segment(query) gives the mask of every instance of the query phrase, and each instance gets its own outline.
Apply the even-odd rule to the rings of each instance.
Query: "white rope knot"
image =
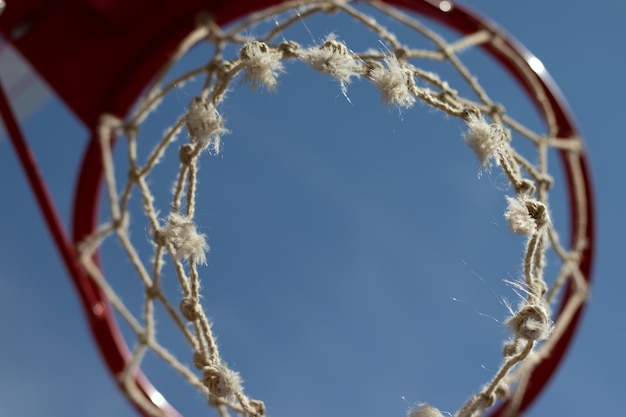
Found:
[[[129,216],[128,212],[120,213],[120,217],[116,217],[111,220],[111,226],[113,230],[127,230],[129,223]]]
[[[510,392],[510,388],[509,384],[503,381],[501,381],[496,388],[494,392],[497,398],[506,398],[508,397]]]
[[[213,148],[215,153],[219,153],[221,149],[221,136],[230,132],[223,126],[223,120],[212,103],[206,102],[201,97],[194,97],[190,103],[188,112],[185,117],[185,122],[192,142],[200,144],[204,149]]]
[[[382,101],[389,105],[407,108],[412,107],[416,100],[412,90],[414,87],[414,79],[411,71],[398,61],[396,55],[389,55],[384,59],[387,69],[381,65],[372,66],[370,63],[370,68],[368,73],[369,77],[376,87],[380,90]]]
[[[507,137],[505,130],[499,124],[490,124],[484,119],[482,115],[478,115],[470,113],[467,118],[466,122],[469,129],[463,136],[466,143],[475,153],[480,163],[482,169],[488,168],[494,159],[497,161],[498,152],[502,149]]]
[[[480,393],[477,399],[477,404],[479,405],[478,409],[485,409],[491,407],[496,402],[497,398],[495,392],[492,392],[489,396],[485,393]]]
[[[409,409],[408,414],[407,412],[407,417],[443,417],[443,414],[436,408],[429,405],[425,403],[422,403],[416,408]]]
[[[174,248],[174,256],[179,259],[190,259],[197,264],[202,264],[206,263],[206,253],[209,249],[209,245],[207,244],[205,235],[198,233],[195,225],[192,220],[177,213],[170,213],[168,224],[155,233],[155,242],[158,244],[168,243]]]
[[[532,196],[535,192],[536,188],[534,184],[531,180],[524,178],[514,183],[513,186],[516,193],[524,198]]]
[[[261,416],[265,415],[266,408],[264,402],[260,400],[256,400],[254,399],[249,401],[250,406],[254,408],[256,411],[256,415],[260,415]]]
[[[550,221],[547,207],[541,202],[537,200],[520,197],[515,198],[511,197],[507,197],[508,206],[505,213],[505,217],[512,231],[519,235],[525,235],[530,236],[538,232],[551,222]]]
[[[277,84],[277,79],[280,73],[284,73],[284,66],[280,60],[280,56],[273,51],[266,43],[259,41],[251,41],[244,44],[239,53],[239,57],[243,67],[246,71],[243,80],[250,81],[253,90],[257,89],[259,84],[263,84],[270,91],[275,91]]]
[[[205,366],[203,369],[203,383],[209,390],[213,394],[219,397],[226,398],[232,398],[238,393],[242,391],[242,380],[238,372],[232,370],[223,364],[220,364],[215,366]]]
[[[179,152],[179,159],[182,164],[188,166],[192,165],[194,159],[196,154],[194,144],[186,143],[180,147]]]
[[[209,365],[209,362],[205,355],[200,352],[194,352],[193,357],[193,363],[196,368],[200,370]]]
[[[350,83],[351,77],[355,74],[356,66],[355,61],[347,46],[343,43],[337,41],[334,34],[330,34],[322,45],[316,48],[310,48],[303,52],[303,58],[309,65],[318,71],[325,74],[329,74],[340,82],[342,93],[345,95],[347,91],[346,85]]]
[[[518,353],[519,349],[519,339],[508,340],[505,344],[504,342],[502,353],[505,358],[514,356]]]
[[[198,307],[196,302],[190,298],[183,298],[179,306],[181,312],[184,318],[190,322],[194,321],[198,316]]]
[[[153,283],[152,285],[146,287],[146,288],[145,292],[146,298],[153,300],[158,298],[162,296],[163,295],[160,286]]]
[[[282,42],[278,45],[278,51],[282,54],[283,58],[297,58],[299,55],[300,45],[293,41],[286,40]]]
[[[517,337],[535,341],[546,339],[550,332],[552,324],[547,310],[544,306],[536,304],[528,304],[523,307],[513,316],[507,320],[507,324],[511,327]]]
[[[133,167],[129,169],[128,174],[128,178],[129,182],[133,183],[137,183],[142,176],[142,174],[141,170],[137,167]]]
[[[109,113],[105,113],[100,116],[99,120],[99,124],[101,128],[111,129],[109,130],[116,131],[123,130],[125,123],[125,121]]]

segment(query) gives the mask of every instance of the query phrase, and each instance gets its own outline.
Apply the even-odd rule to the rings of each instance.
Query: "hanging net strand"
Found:
[[[518,406],[529,376],[539,361],[548,356],[587,294],[586,283],[577,263],[586,244],[583,234],[574,235],[570,250],[561,241],[550,216],[549,195],[552,182],[548,169],[547,150],[556,148],[574,156],[581,150],[579,138],[559,138],[550,105],[543,104],[547,125],[547,134],[536,133],[513,118],[499,103],[494,102],[458,56],[461,52],[488,43],[494,48],[507,49],[495,33],[485,30],[449,42],[418,19],[382,2],[370,2],[370,9],[399,23],[430,43],[431,48],[411,47],[362,10],[342,1],[312,1],[282,4],[255,14],[225,30],[207,18],[184,40],[170,63],[157,77],[126,121],[104,114],[98,131],[108,198],[109,220],[81,244],[81,262],[136,337],[131,359],[118,378],[121,385],[132,386],[134,372],[139,369],[148,350],[157,355],[207,398],[223,417],[233,412],[249,417],[265,415],[264,403],[245,394],[241,376],[223,360],[207,311],[211,308],[202,304],[200,277],[210,247],[195,218],[199,159],[222,152],[222,142],[230,130],[220,109],[228,90],[244,83],[252,89],[280,93],[280,78],[287,75],[287,61],[298,61],[333,80],[345,97],[353,80],[364,79],[379,91],[381,100],[390,107],[409,108],[420,102],[462,121],[466,127],[461,139],[476,155],[482,170],[501,169],[512,186],[504,215],[511,230],[527,241],[522,254],[524,282],[517,284],[525,298],[506,321],[513,337],[504,344],[502,364],[487,383],[460,408],[455,417],[479,416],[499,399],[511,398],[511,410]],[[384,43],[384,49],[355,50],[336,33],[311,46],[282,38],[285,31],[316,14],[345,13]],[[143,289],[142,314],[134,315],[93,259],[104,240],[116,238],[127,256]],[[139,135],[152,110],[179,85],[202,76],[202,88],[157,142],[147,142]],[[165,154],[178,154],[178,166],[168,213],[160,214],[149,177]],[[150,261],[144,261],[129,233],[131,196],[138,192],[154,250]],[[189,345],[192,356],[178,359],[156,336],[155,306],[161,306]],[[214,53],[205,63],[165,83],[166,75],[179,59],[198,42],[211,42]],[[463,90],[425,69],[421,62],[447,62],[465,84]],[[166,262],[173,265],[180,292],[169,299],[162,287],[163,271]],[[565,284],[573,285],[573,294],[555,322],[550,309]],[[561,262],[556,277],[545,277],[545,254],[551,248]],[[125,149],[128,173],[117,173],[112,137]],[[524,139],[537,152],[532,157],[524,156],[513,147],[513,136]],[[410,411],[412,417],[443,416],[438,409],[425,404]],[[251,38],[259,22],[274,21],[267,32]],[[535,82],[538,101],[545,101],[542,88]],[[151,405],[144,405],[147,413],[158,414]],[[584,212],[585,202],[578,200],[578,212]],[[150,149],[142,159],[137,148]],[[135,398],[140,405],[147,401]]]

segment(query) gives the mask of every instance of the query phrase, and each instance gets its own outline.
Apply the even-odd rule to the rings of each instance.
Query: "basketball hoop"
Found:
[[[516,415],[527,409],[551,378],[572,340],[586,301],[593,256],[593,205],[588,165],[582,141],[563,98],[539,60],[491,22],[448,0],[399,0],[350,3],[342,0],[281,2],[269,0],[233,2],[163,1],[155,8],[150,1],[87,1],[11,2],[0,17],[0,30],[37,70],[93,134],[86,148],[76,187],[71,237],[64,229],[29,144],[16,121],[8,98],[0,87],[0,114],[61,256],[79,294],[94,337],[110,371],[142,415],[175,416],[179,415],[143,375],[141,365],[144,351],[152,350],[205,396],[223,416],[232,411],[249,417],[265,415],[263,402],[246,396],[236,374],[222,359],[200,298],[198,264],[202,264],[208,245],[196,228],[195,209],[197,162],[205,151],[221,152],[221,137],[229,131],[220,107],[228,90],[239,82],[281,92],[276,80],[286,72],[284,62],[297,61],[336,81],[344,96],[352,80],[359,77],[372,83],[388,106],[409,107],[418,101],[466,124],[465,141],[476,154],[482,167],[498,166],[509,181],[511,190],[505,215],[511,229],[528,240],[523,255],[525,301],[507,322],[514,335],[504,348],[504,363],[489,382],[456,413],[461,417],[488,414],[493,417]],[[144,286],[145,310],[151,310],[154,302],[163,304],[192,346],[194,369],[187,368],[156,340],[148,312],[141,320],[130,314],[100,266],[100,245],[106,236],[118,238]],[[470,48],[481,48],[526,90],[548,128],[539,134],[524,126],[492,100],[458,56]],[[361,51],[342,41],[340,32],[311,47],[282,36],[295,22],[336,13],[345,14],[385,46]],[[141,127],[152,109],[171,91],[194,77],[204,77],[204,84],[183,115],[173,115],[171,126],[142,161],[136,154]],[[549,149],[559,154],[566,176],[571,221],[568,244],[562,243],[550,217],[548,198],[551,182],[545,158]],[[167,218],[159,217],[146,178],[164,153],[179,155],[180,165]],[[135,253],[128,231],[128,202],[132,189],[140,193],[155,252],[151,263],[143,263]],[[214,54],[198,68],[168,80],[169,71],[194,45],[205,42],[214,46]],[[180,300],[162,292],[158,282],[165,257],[175,266],[183,295]],[[466,94],[437,74],[422,69],[421,61],[447,62],[470,93]],[[411,47],[411,38],[397,36],[371,16],[379,14],[430,42],[431,48]],[[130,167],[126,182],[118,188],[113,148],[116,140],[125,143]],[[544,254],[551,247],[561,264],[555,277],[544,278]],[[523,137],[536,151],[536,164],[512,146],[512,135]],[[113,310],[129,324],[137,338],[131,351],[120,331]],[[102,183],[108,193],[109,220],[98,226]],[[455,41],[448,42],[428,25],[433,21],[459,34]],[[410,411],[413,417],[438,417],[443,414],[428,405]],[[172,144],[180,130],[187,130],[189,141],[176,149]],[[251,29],[269,19],[273,25],[253,39]],[[560,298],[556,314],[551,314],[551,305]]]

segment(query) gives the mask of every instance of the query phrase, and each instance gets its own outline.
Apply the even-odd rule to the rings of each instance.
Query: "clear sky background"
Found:
[[[503,219],[504,181],[496,169],[479,177],[476,159],[460,138],[462,126],[420,106],[401,112],[380,105],[375,91],[362,82],[349,87],[350,104],[332,80],[300,77],[297,68],[293,79],[285,75],[275,96],[261,90],[252,96],[247,85],[234,92],[221,109],[233,134],[226,136],[223,155],[203,158],[198,221],[212,248],[203,276],[205,308],[213,319],[226,360],[244,376],[247,394],[266,401],[269,417],[350,416],[373,417],[402,416],[411,404],[425,401],[451,413],[494,372],[499,363],[501,342],[508,335],[502,323],[507,312],[503,299],[516,303],[516,295],[501,280],[518,278],[522,241],[508,233]],[[529,416],[622,415],[626,379],[622,348],[625,344],[623,264],[626,200],[621,169],[626,151],[623,129],[626,62],[623,2],[473,0],[466,2],[505,28],[539,57],[564,93],[577,119],[590,153],[597,205],[597,255],[591,301],[574,344],[551,384],[531,410]],[[0,221],[0,416],[136,416],[107,373],[91,340],[76,297],[40,217],[8,141],[0,141],[0,181],[3,191]],[[74,179],[87,133],[54,97],[24,125],[65,221],[69,218]],[[210,415],[198,394],[157,369],[152,372],[167,396],[184,415]],[[183,110],[194,92],[182,91],[172,105]],[[313,28],[315,41],[340,28]],[[118,275],[129,269],[124,261],[109,266]],[[171,180],[165,180],[162,191],[169,192]]]

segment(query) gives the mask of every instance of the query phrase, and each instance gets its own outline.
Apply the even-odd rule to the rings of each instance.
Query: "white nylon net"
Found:
[[[513,395],[512,410],[516,407],[530,371],[550,350],[586,294],[584,282],[576,262],[586,242],[582,236],[575,236],[570,250],[561,241],[551,220],[548,199],[552,180],[548,170],[547,150],[554,147],[575,156],[581,147],[579,138],[557,138],[554,116],[545,105],[547,132],[532,132],[508,114],[502,104],[494,102],[459,57],[465,51],[485,43],[506,51],[506,46],[494,32],[482,31],[449,42],[429,28],[426,23],[378,1],[358,8],[341,1],[287,3],[252,16],[224,30],[207,18],[200,19],[199,27],[185,39],[175,57],[151,85],[127,121],[104,115],[98,133],[102,148],[110,219],[81,246],[81,262],[137,337],[130,362],[119,380],[132,395],[133,371],[141,366],[147,350],[155,353],[200,391],[223,417],[233,411],[249,417],[265,414],[263,402],[245,395],[239,375],[222,359],[208,315],[212,306],[201,304],[200,277],[208,248],[205,236],[196,229],[198,161],[221,151],[222,137],[230,131],[221,110],[229,89],[240,88],[239,83],[280,94],[279,78],[287,75],[289,61],[299,61],[338,83],[341,94],[349,100],[349,85],[359,77],[377,88],[383,101],[391,107],[408,108],[420,102],[465,122],[467,126],[463,139],[476,154],[483,169],[501,169],[510,183],[506,218],[511,229],[527,241],[522,255],[524,280],[517,285],[525,300],[506,321],[514,336],[505,342],[502,365],[488,382],[454,415],[467,417],[481,414],[499,399]],[[91,259],[107,237],[117,238],[143,286],[142,315],[133,314],[104,274]],[[313,46],[285,39],[283,34],[293,25],[301,25],[313,15],[347,14],[380,43],[363,50],[341,41],[341,28]],[[203,79],[203,88],[159,139],[141,137],[144,124],[150,122],[150,113],[165,97],[191,79]],[[192,356],[178,359],[168,350],[167,341],[158,340],[154,312],[158,304],[163,308],[189,344]],[[130,215],[131,195],[139,193],[154,253],[148,262],[136,251],[137,242],[129,234]],[[151,173],[165,154],[178,154],[180,163],[170,202],[155,202],[155,188],[164,185],[152,181]],[[211,42],[215,52],[203,64],[164,83],[170,68],[197,43]],[[556,324],[552,322],[551,305],[570,276],[577,289]],[[365,12],[383,16],[412,31],[411,37],[399,39]],[[125,150],[129,174],[116,172],[111,139],[114,135]],[[168,261],[175,269],[180,293],[172,295],[163,290],[163,270]],[[456,75],[454,85],[425,69],[429,62],[445,62]],[[544,277],[546,251],[552,251],[560,263],[556,276]],[[437,409],[424,404],[411,411],[413,417],[442,416]],[[134,398],[150,415],[161,413],[138,394]],[[259,22],[272,22],[265,33],[258,33]],[[535,81],[538,100],[545,100],[541,87]],[[534,150],[532,155],[524,156],[517,147]],[[158,210],[169,206],[172,210],[165,215]],[[150,149],[140,158],[138,149]],[[532,82],[534,75],[526,71],[528,80]],[[183,365],[192,360],[195,369]]]

